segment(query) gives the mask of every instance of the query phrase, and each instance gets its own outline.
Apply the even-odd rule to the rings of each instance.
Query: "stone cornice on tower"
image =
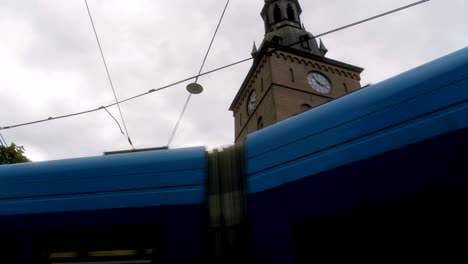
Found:
[[[253,64],[250,69],[241,86],[229,108],[230,111],[234,111],[235,108],[241,98],[244,91],[249,85],[251,81],[255,81],[254,75],[259,71],[262,63],[265,63],[265,59],[275,53],[281,52],[285,52],[292,55],[291,58],[295,55],[299,58],[302,58],[298,61],[305,60],[306,64],[310,58],[310,64],[313,64],[313,62],[321,62],[329,65],[333,65],[337,67],[336,69],[330,68],[334,71],[339,72],[339,74],[343,74],[342,71],[345,70],[352,72],[362,73],[364,69],[360,67],[349,64],[313,54],[292,48],[277,45],[277,44],[266,41],[264,41],[259,49],[256,54]],[[348,75],[352,78],[360,78],[357,76],[353,76],[352,73],[348,73],[344,72],[344,74]]]

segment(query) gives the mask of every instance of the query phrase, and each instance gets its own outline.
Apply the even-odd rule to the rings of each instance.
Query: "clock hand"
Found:
[[[313,75],[313,79],[321,86],[325,88],[326,88],[326,85],[320,81],[314,76]]]

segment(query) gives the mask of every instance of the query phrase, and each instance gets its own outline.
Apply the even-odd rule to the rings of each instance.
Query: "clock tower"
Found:
[[[306,30],[302,23],[300,17],[302,10],[298,0],[266,0],[261,15],[264,21],[265,31],[264,40],[259,48],[254,44],[252,54],[254,61],[252,66],[230,107],[235,117],[235,143],[242,143],[248,134],[286,119],[357,90],[361,88],[360,81],[360,74],[364,69],[325,57],[328,51],[322,41],[318,43],[314,36]]]

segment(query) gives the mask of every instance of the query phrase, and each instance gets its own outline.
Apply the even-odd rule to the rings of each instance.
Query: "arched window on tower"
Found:
[[[258,118],[257,125],[257,130],[263,129],[264,125],[263,122],[263,118],[261,116]]]
[[[271,42],[275,44],[282,45],[283,43],[283,38],[282,38],[278,36],[274,36],[271,41]]]
[[[287,8],[287,12],[288,20],[292,21],[296,21],[295,13],[293,8],[291,4],[288,4]]]
[[[275,5],[273,9],[273,15],[275,24],[276,23],[280,22],[282,19],[281,10],[279,6],[277,5]]]
[[[295,77],[294,72],[292,68],[290,68],[290,74],[291,82],[295,82]]]
[[[300,40],[302,48],[305,49],[310,50],[310,43],[309,45],[310,36],[308,35],[304,35],[300,37]]]

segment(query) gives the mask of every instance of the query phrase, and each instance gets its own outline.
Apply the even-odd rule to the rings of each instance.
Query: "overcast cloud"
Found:
[[[83,0],[0,0],[0,127],[84,110],[112,103],[113,99]],[[224,5],[225,0],[132,0],[88,0],[118,95],[122,99],[196,74]],[[375,21],[324,37],[323,41],[329,50],[328,57],[366,68],[361,84],[376,83],[467,46],[468,42],[468,0],[433,0],[428,3]],[[105,151],[128,149],[129,145],[113,120],[104,111],[86,115],[8,130],[0,131],[8,142],[14,142],[25,147],[27,156],[36,161],[98,155]],[[202,146],[215,147],[233,143],[233,117],[228,108],[252,63],[247,63],[200,78],[206,92],[194,97],[174,141],[174,147]],[[186,83],[121,105],[130,134],[137,148],[165,146],[186,98]],[[263,35],[263,23],[259,15],[264,0],[232,0],[205,68],[208,70],[249,57],[253,41],[261,43]],[[302,0],[302,20],[309,31],[316,34],[413,2],[409,0]],[[109,109],[118,117],[117,109]]]

